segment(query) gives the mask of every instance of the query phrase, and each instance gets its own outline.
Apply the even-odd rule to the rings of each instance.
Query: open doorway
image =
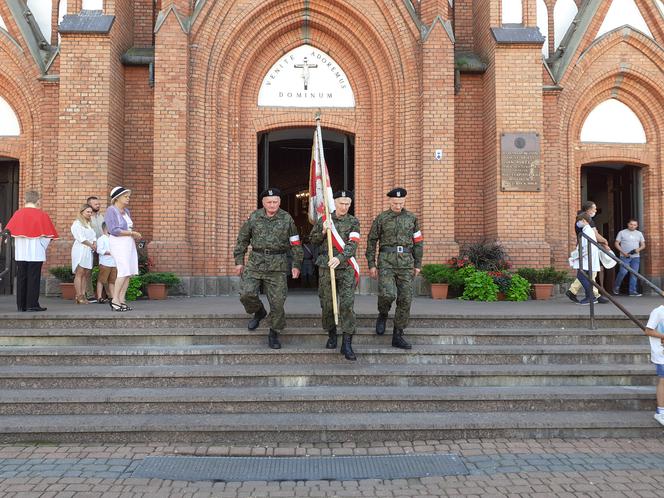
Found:
[[[608,241],[611,248],[615,251],[614,242],[619,231],[625,228],[629,219],[634,218],[639,221],[639,229],[643,231],[643,205],[642,172],[639,166],[617,163],[584,165],[581,169],[581,200],[580,204],[587,200],[593,200],[599,209],[594,219],[597,229]],[[611,289],[617,272],[617,268],[604,271],[604,288]],[[641,273],[647,261],[647,251],[644,251],[641,262]],[[623,286],[627,285],[628,279],[624,279]]]
[[[259,193],[269,186],[279,188],[283,193],[281,207],[292,216],[305,245],[311,228],[308,218],[308,196],[309,174],[314,128],[292,128],[261,133],[258,137],[257,193]],[[325,157],[333,190],[349,189],[354,191],[354,136],[324,129],[322,131]],[[292,281],[289,277],[289,287],[313,288],[318,286],[315,280]],[[258,199],[256,204],[260,206]]]
[[[4,230],[4,225],[18,208],[19,174],[19,162],[15,160],[0,158],[0,222]],[[11,249],[11,244],[0,244],[0,275],[7,269],[7,261],[9,260],[9,271],[3,274],[2,280],[0,280],[0,295],[12,294],[12,286],[15,275],[13,251]]]

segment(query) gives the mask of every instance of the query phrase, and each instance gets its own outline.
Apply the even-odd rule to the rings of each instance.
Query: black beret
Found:
[[[280,190],[276,188],[269,188],[261,192],[259,197],[261,200],[265,197],[270,196],[277,196],[281,197],[282,194]]]
[[[346,197],[351,199],[352,200],[354,195],[353,191],[347,190],[342,190],[334,192],[333,197],[335,199],[342,197]]]
[[[391,190],[387,193],[387,196],[393,198],[405,198],[407,194],[407,190],[403,188],[399,187]]]

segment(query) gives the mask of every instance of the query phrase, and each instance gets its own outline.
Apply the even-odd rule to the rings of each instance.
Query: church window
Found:
[[[85,10],[103,10],[103,0],[83,0],[82,5],[82,9]]]
[[[20,135],[20,127],[18,119],[13,109],[10,105],[4,98],[0,96],[0,136],[16,136]]]
[[[508,24],[522,24],[523,20],[522,4],[522,0],[502,0],[502,14],[501,19],[503,25]]]
[[[613,0],[612,3],[596,36],[598,38],[607,33],[615,29],[625,25],[629,25],[634,28],[642,32],[652,38],[653,36],[638,8],[634,0]]]
[[[646,135],[641,122],[634,112],[625,104],[615,99],[608,99],[595,107],[587,117],[583,125],[580,138],[582,142],[625,143],[646,143]]]
[[[50,42],[52,30],[51,25],[53,4],[52,0],[28,0],[27,5],[44,38]]]
[[[8,29],[6,25],[4,20],[0,14],[0,28],[5,29],[3,30],[8,31]]]
[[[549,57],[549,22],[548,9],[544,1],[545,0],[537,0],[536,9],[537,25],[541,33],[545,38],[545,41],[542,47],[542,53],[545,59]]]
[[[573,0],[558,0],[554,7],[554,49],[557,49],[565,36],[578,12],[578,8]]]

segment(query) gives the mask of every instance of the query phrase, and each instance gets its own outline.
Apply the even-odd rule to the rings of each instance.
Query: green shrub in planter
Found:
[[[430,284],[445,283],[450,283],[454,273],[456,273],[454,269],[447,265],[443,264],[427,264],[422,267],[421,274],[424,279]]]
[[[463,294],[460,298],[464,300],[487,301],[496,301],[497,299],[498,287],[491,276],[486,271],[474,271],[465,280],[465,285]]]
[[[149,272],[140,276],[141,281],[144,285],[151,284],[166,284],[166,286],[170,288],[179,284],[180,280],[178,276],[171,272]]]
[[[526,279],[517,274],[512,275],[509,286],[506,292],[506,300],[511,301],[524,301],[528,300],[530,293],[530,289],[531,285]]]
[[[530,268],[521,268],[517,270],[517,274],[526,279],[530,284],[562,284],[573,280],[567,271],[559,271],[552,267],[548,267],[540,269]]]
[[[72,273],[71,266],[56,266],[48,269],[48,272],[62,283],[74,283],[74,274]]]

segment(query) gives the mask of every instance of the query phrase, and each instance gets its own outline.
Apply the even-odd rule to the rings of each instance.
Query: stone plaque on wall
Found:
[[[536,133],[502,133],[501,138],[501,191],[541,191],[540,180],[541,161],[540,146],[540,136]]]

